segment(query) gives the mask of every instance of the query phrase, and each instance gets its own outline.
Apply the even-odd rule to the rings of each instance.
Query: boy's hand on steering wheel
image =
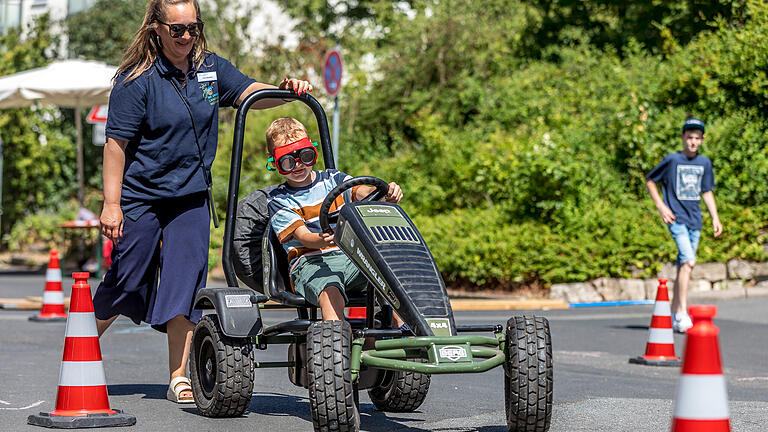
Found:
[[[330,246],[337,246],[334,242],[334,234],[322,233],[320,233],[321,239],[325,242]]]
[[[399,185],[394,182],[389,182],[389,188],[387,194],[384,199],[385,202],[394,203],[398,203],[403,198],[403,194],[401,189]]]

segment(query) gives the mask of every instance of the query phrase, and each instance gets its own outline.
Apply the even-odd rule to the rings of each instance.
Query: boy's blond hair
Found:
[[[307,132],[303,124],[294,118],[289,117],[277,118],[272,122],[266,131],[266,142],[269,153],[273,155],[275,147],[280,147],[291,143],[308,136]]]

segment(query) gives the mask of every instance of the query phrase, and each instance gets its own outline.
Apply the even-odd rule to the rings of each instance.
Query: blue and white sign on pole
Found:
[[[339,45],[329,52],[325,57],[323,70],[324,84],[326,90],[329,95],[334,98],[334,108],[332,122],[332,147],[334,162],[338,168],[339,124],[338,94],[341,88],[341,84],[343,63]]]

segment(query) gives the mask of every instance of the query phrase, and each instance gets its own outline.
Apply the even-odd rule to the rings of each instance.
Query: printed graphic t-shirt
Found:
[[[336,247],[328,247],[321,250],[306,248],[292,235],[299,226],[305,226],[313,233],[322,233],[319,221],[319,210],[328,193],[338,185],[352,177],[335,169],[329,169],[325,171],[315,171],[316,177],[312,184],[304,187],[292,187],[285,183],[280,185],[270,192],[268,206],[271,226],[286,251],[291,268],[296,263],[298,258],[302,256],[329,252],[339,249]],[[352,197],[360,186],[356,186],[336,198],[329,210],[329,214],[335,214],[345,203],[352,202]],[[335,224],[330,224],[333,229]]]
[[[691,229],[699,231],[702,227],[702,217],[700,204],[701,194],[713,190],[715,186],[712,164],[709,158],[698,154],[692,158],[688,158],[681,151],[665,156],[663,160],[647,174],[646,178],[662,185],[664,203],[669,207],[676,217],[676,222],[684,224]]]

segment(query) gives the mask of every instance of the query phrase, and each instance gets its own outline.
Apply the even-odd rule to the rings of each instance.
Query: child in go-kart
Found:
[[[320,307],[323,320],[339,320],[344,318],[344,307],[348,299],[347,292],[361,292],[367,285],[366,278],[345,254],[334,244],[334,235],[321,232],[318,215],[322,202],[331,190],[351,177],[335,169],[320,171],[311,170],[317,159],[317,152],[302,123],[295,119],[286,117],[275,120],[266,130],[266,140],[270,156],[267,165],[268,169],[278,171],[286,180],[270,192],[268,206],[271,226],[289,256],[291,282],[296,293],[302,296],[310,303]],[[328,212],[337,212],[345,203],[362,199],[375,190],[369,186],[356,186],[337,198]],[[399,186],[392,181],[384,201],[392,203],[400,202],[403,195]],[[396,313],[394,319],[396,327],[403,324]]]

